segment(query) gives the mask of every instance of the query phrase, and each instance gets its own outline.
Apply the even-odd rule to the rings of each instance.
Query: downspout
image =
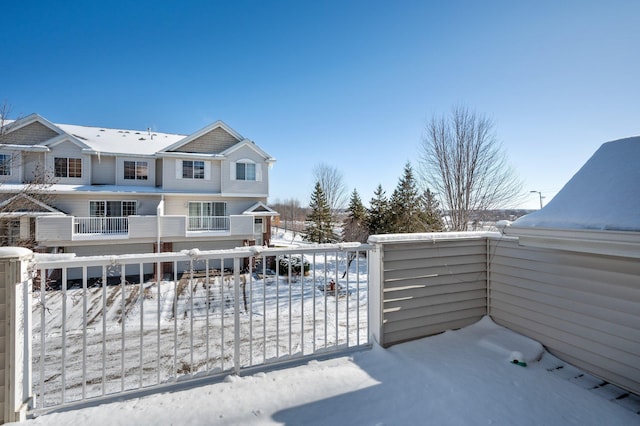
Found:
[[[164,194],[162,194],[161,199],[157,207],[157,254],[161,253],[161,218],[164,214]]]
[[[159,255],[161,252],[161,217],[164,213],[164,194],[162,194],[161,199],[157,207],[157,247],[156,251]],[[156,281],[158,284],[158,290],[159,292],[159,287],[162,276],[161,264],[158,256],[156,263]]]
[[[488,316],[491,317],[491,256],[491,237],[487,236],[486,237],[486,294],[487,292],[486,299],[486,311]]]

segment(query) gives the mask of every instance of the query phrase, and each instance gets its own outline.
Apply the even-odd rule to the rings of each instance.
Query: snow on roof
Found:
[[[113,129],[102,127],[92,127],[76,125],[60,124],[56,124],[60,129],[75,137],[96,151],[107,153],[119,153],[135,155],[152,155],[166,147],[186,137],[185,135],[163,133],[152,131],[142,130]]]
[[[514,222],[512,227],[525,227],[630,231],[640,231],[640,136],[606,142],[596,152],[562,189],[543,209],[522,217]]]

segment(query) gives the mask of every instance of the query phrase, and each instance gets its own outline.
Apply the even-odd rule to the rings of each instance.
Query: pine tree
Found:
[[[356,189],[354,188],[347,211],[347,217],[343,224],[343,241],[354,242],[366,242],[369,234],[366,223],[366,212],[359,195]]]
[[[329,243],[337,241],[337,237],[333,230],[330,210],[326,196],[319,182],[317,182],[313,193],[311,197],[311,201],[309,206],[310,212],[307,217],[305,227],[305,235],[304,239],[311,242],[320,243]]]
[[[423,212],[421,216],[427,232],[440,232],[444,230],[444,224],[440,213],[439,204],[433,192],[428,189],[423,193],[421,199]]]
[[[389,233],[388,219],[389,209],[389,202],[381,185],[378,185],[374,194],[374,198],[371,199],[369,208],[367,214],[367,226],[369,235],[382,234]]]
[[[422,205],[411,165],[407,163],[404,169],[404,173],[392,195],[390,202],[390,231],[393,233],[405,233],[424,232],[426,229],[422,216]]]

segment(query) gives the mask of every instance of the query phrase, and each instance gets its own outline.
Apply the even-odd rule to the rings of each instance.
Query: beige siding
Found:
[[[382,293],[382,335],[380,343],[386,346],[403,341],[422,337],[471,324],[486,314],[486,239],[461,240],[384,244],[382,275],[383,288]]]
[[[221,128],[217,128],[204,135],[175,150],[179,152],[200,153],[220,153],[239,142],[239,140]]]
[[[51,152],[47,154],[47,166],[48,170],[54,171],[55,157],[66,158],[80,158],[82,162],[81,178],[55,177],[56,184],[82,184],[91,185],[92,171],[91,165],[92,161],[90,155],[83,154],[80,147],[71,142],[63,142],[53,147]]]
[[[116,184],[116,177],[115,173],[116,165],[116,161],[115,157],[109,156],[100,156],[94,155],[92,158],[92,183],[98,185],[112,185]]]
[[[496,322],[518,332],[538,340],[559,357],[604,379],[636,392],[640,393],[640,263],[638,259],[545,249],[538,249],[520,246],[517,241],[491,241],[490,298],[490,314]]]
[[[167,238],[176,237],[185,237],[186,235],[187,221],[186,216],[182,215],[180,216],[163,216],[161,219],[161,237],[164,242]]]
[[[156,186],[161,187],[163,184],[163,159],[156,159],[155,162],[155,182]]]
[[[163,189],[173,191],[181,191],[193,193],[199,192],[213,194],[219,194],[221,189],[221,161],[217,160],[211,161],[206,160],[210,165],[210,179],[184,179],[176,177],[176,167],[181,174],[179,159],[173,158],[163,158],[162,173],[162,178],[161,180]]]
[[[124,186],[155,186],[155,166],[156,164],[154,159],[147,158],[125,157],[118,157],[115,166],[115,170],[116,184]],[[146,180],[141,180],[137,179],[133,180],[129,179],[124,179],[124,161],[131,161],[146,162],[148,175]]]
[[[129,223],[128,230],[130,239],[143,238],[154,238],[157,234],[157,216],[129,216]]]
[[[73,225],[73,217],[69,216],[41,216],[36,218],[36,240],[40,243],[66,241],[70,241],[72,237]]]
[[[230,231],[231,235],[244,235],[249,238],[253,236],[254,228],[254,217],[246,215],[233,215],[229,217],[230,223]]]
[[[0,372],[2,379],[0,382],[0,401],[2,410],[0,416],[1,424],[11,420],[5,411],[5,403],[7,394],[11,385],[10,380],[10,366],[8,361],[10,356],[7,352],[7,348],[9,345],[7,341],[10,334],[7,329],[7,292],[5,287],[9,285],[11,277],[7,261],[0,259],[0,280],[3,284],[0,288]]]
[[[0,150],[0,154],[11,155],[10,165],[10,174],[0,176],[0,183],[16,183],[33,182],[36,178],[40,179],[45,178],[50,183],[54,183],[53,175],[45,176],[44,153],[34,152],[21,152],[6,150]]]
[[[0,139],[0,143],[6,144],[27,145],[34,145],[48,140],[59,135],[52,130],[38,122],[34,122],[15,131],[4,135]]]
[[[65,247],[65,253],[74,253],[78,256],[91,256],[114,255],[134,253],[153,253],[153,243],[139,243],[127,244],[123,241],[119,241],[118,244],[103,244],[95,245],[73,246]]]
[[[64,194],[56,195],[53,202],[55,207],[67,214],[79,217],[85,217],[89,216],[89,202],[102,200],[123,201],[131,200],[132,201],[137,201],[137,213],[140,215],[155,215],[157,212],[157,207],[161,197],[155,194],[139,194],[133,193],[111,194],[105,194],[98,191],[93,192],[81,192],[74,194]]]
[[[246,146],[233,152],[228,159],[223,161],[221,173],[222,178],[221,189],[222,193],[227,194],[268,194],[269,170],[268,164],[264,162],[264,158],[251,148]],[[256,167],[260,167],[261,181],[243,181],[231,179],[235,172],[235,162],[243,159],[249,159],[256,163]]]
[[[165,215],[188,215],[188,201],[202,201],[227,202],[227,215],[233,215],[240,214],[255,204],[259,201],[267,201],[263,198],[254,198],[226,199],[212,194],[208,195],[190,195],[166,194],[165,197]]]

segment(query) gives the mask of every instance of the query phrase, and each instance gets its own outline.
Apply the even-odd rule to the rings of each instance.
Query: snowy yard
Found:
[[[640,425],[640,415],[635,413],[640,405],[640,399],[633,395],[617,400],[606,386],[597,386],[595,379],[576,370],[544,351],[540,344],[494,324],[486,316],[482,321],[463,329],[383,349],[376,346],[371,350],[324,361],[312,361],[298,367],[241,377],[230,375],[223,382],[180,391],[155,395],[73,411],[44,415],[28,422],[34,425],[74,424],[111,425],[147,424],[232,425],[238,424],[341,425],[462,425],[498,424],[505,425]],[[511,363],[513,356],[528,364],[524,367]]]

